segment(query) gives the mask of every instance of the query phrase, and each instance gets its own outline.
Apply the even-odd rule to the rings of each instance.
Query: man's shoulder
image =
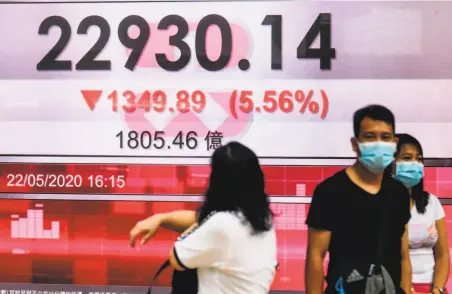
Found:
[[[384,186],[386,187],[384,196],[387,200],[386,199],[387,203],[397,211],[401,212],[406,210],[409,214],[410,208],[410,200],[411,196],[407,188],[400,182],[392,177],[385,178]]]
[[[347,179],[347,176],[345,172],[345,169],[342,169],[331,176],[323,180],[322,182],[317,185],[317,189],[322,190],[327,190],[336,189],[343,186]]]
[[[387,193],[391,194],[395,194],[399,195],[399,199],[401,195],[402,196],[402,200],[407,200],[403,198],[410,198],[409,192],[407,188],[399,181],[395,179],[391,176],[388,176],[388,177],[384,179],[384,185],[385,185],[387,189],[386,188]]]
[[[389,175],[385,175],[384,182],[384,184],[389,186],[392,188],[403,190],[407,190],[407,189],[401,182],[397,180],[393,177]]]

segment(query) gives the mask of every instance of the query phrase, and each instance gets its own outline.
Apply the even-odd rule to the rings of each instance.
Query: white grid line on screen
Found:
[[[101,201],[142,201],[149,202],[153,201],[158,202],[201,202],[204,200],[204,196],[198,195],[194,196],[188,195],[147,195],[115,194],[110,194],[106,195],[100,194],[47,194],[25,193],[13,193],[9,194],[0,194],[0,199],[31,199],[54,200],[78,200]],[[275,203],[298,204],[306,204],[311,202],[310,197],[279,196],[277,197],[270,197],[270,202]]]
[[[88,194],[44,194],[22,193],[0,193],[0,199],[31,199],[54,200],[76,200],[99,201],[142,201],[149,202],[147,201],[164,202],[203,202],[203,196],[179,195],[118,195],[112,194],[108,195]],[[274,197],[269,197],[271,203],[300,204],[310,204],[312,197],[279,196]],[[444,205],[452,205],[452,198],[439,198],[440,202]]]
[[[188,165],[210,165],[210,158],[181,158],[177,157],[161,158],[154,158],[108,157],[85,157],[81,156],[67,157],[39,156],[25,156],[4,156],[0,157],[0,163],[54,163],[71,164],[75,163],[84,164],[139,164],[147,165],[149,164]],[[346,166],[354,163],[354,159],[333,159],[329,158],[319,159],[305,159],[271,158],[258,158],[261,165],[301,166]]]

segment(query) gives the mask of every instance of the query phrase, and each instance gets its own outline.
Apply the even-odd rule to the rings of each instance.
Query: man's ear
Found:
[[[399,138],[397,137],[395,137],[395,143],[398,144],[399,142]]]
[[[360,152],[359,151],[358,145],[358,141],[356,137],[352,137],[351,136],[350,141],[352,145],[352,150],[356,153]]]

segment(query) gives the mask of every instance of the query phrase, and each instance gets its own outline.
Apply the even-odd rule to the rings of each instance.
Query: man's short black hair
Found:
[[[369,105],[364,107],[357,110],[354,114],[353,119],[353,123],[354,133],[355,137],[359,137],[361,127],[361,123],[364,119],[366,117],[373,119],[373,120],[382,121],[392,126],[395,133],[395,119],[393,113],[387,108],[383,106],[379,105]]]

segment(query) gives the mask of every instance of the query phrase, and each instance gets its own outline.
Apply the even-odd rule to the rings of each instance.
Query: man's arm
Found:
[[[306,294],[322,294],[323,292],[324,277],[323,264],[324,259],[329,246],[331,236],[331,232],[326,230],[322,230],[316,229],[309,227],[308,232],[308,239],[307,258],[305,266],[305,272]]]
[[[308,226],[308,238],[307,255],[305,267],[305,274],[306,294],[319,294],[323,293],[324,275],[323,266],[323,262],[330,243],[332,229],[334,221],[334,211],[330,195],[334,195],[331,190],[330,186],[327,183],[323,182],[318,185],[314,191],[306,223]]]
[[[412,280],[412,274],[411,263],[409,255],[408,234],[408,225],[405,225],[405,230],[401,240],[402,244],[401,243],[402,253],[401,251],[402,257],[402,261],[401,284],[401,288],[408,294],[412,293],[411,288],[412,290],[411,278]]]

